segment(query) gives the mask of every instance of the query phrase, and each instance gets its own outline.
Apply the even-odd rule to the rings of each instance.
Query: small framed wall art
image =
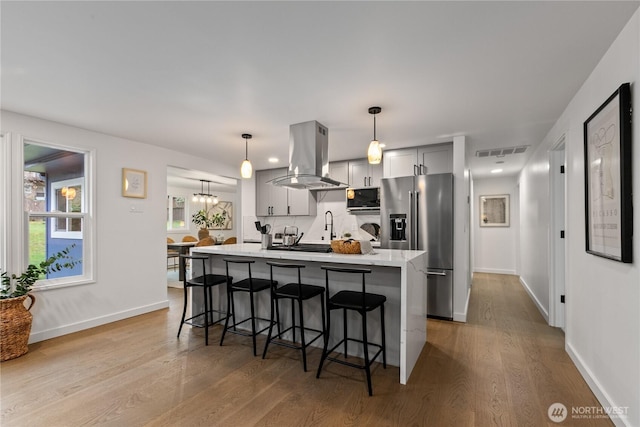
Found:
[[[146,198],[147,194],[147,172],[140,170],[126,168],[122,168],[122,196],[133,198]]]
[[[633,228],[632,197],[631,109],[630,83],[624,83],[584,122],[586,246],[586,252],[595,255],[626,263],[632,263],[632,232]]]
[[[488,195],[480,196],[480,227],[510,227],[509,195],[505,194],[503,195]]]

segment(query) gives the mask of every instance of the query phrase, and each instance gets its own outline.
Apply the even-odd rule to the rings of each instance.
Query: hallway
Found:
[[[211,329],[214,345],[204,347],[202,330],[184,330],[178,341],[175,336],[182,304],[180,289],[169,288],[171,308],[31,345],[28,355],[2,364],[0,424],[4,426],[75,426],[82,425],[147,426],[343,426],[529,426],[554,425],[546,415],[550,403],[561,402],[568,408],[598,406],[597,401],[564,350],[562,332],[546,325],[515,276],[475,274],[467,324],[428,320],[428,342],[407,386],[398,384],[399,368],[376,366],[373,372],[374,397],[367,396],[363,373],[337,364],[328,365],[319,381],[312,370],[302,372],[298,353],[286,348],[274,348],[265,360],[251,355],[250,340],[232,335],[222,348],[215,343],[220,335],[220,326]],[[572,419],[570,415],[563,425],[594,426],[612,426],[608,419]],[[309,366],[318,364],[319,348],[309,350]]]

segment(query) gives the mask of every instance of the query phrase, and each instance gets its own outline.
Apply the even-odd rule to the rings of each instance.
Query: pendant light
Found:
[[[373,139],[370,144],[368,148],[368,162],[371,164],[380,164],[382,159],[382,149],[379,142],[376,137],[376,117],[375,115],[381,112],[381,108],[376,106],[368,108],[368,112],[373,115],[374,119],[374,128]]]
[[[201,184],[201,192],[199,193],[194,193],[192,200],[194,202],[209,203],[213,203],[215,204],[218,203],[213,201],[212,196],[213,196],[210,191],[210,182],[212,181],[204,180],[200,180]],[[204,182],[207,182],[207,193],[204,192]]]
[[[244,133],[246,134],[242,134],[242,136],[245,140],[245,159],[242,163],[241,168],[241,177],[247,179],[252,177],[252,166],[249,160],[248,159],[248,139],[252,138],[252,134],[248,134]]]

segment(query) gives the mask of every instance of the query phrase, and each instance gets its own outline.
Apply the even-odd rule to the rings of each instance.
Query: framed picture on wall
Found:
[[[486,195],[480,196],[480,227],[510,227],[509,195],[504,194],[502,195]]]
[[[585,183],[585,198],[586,252],[595,255],[626,263],[632,263],[632,187],[631,118],[630,83],[624,83],[584,122]]]
[[[147,194],[147,171],[125,168],[124,168],[122,170],[122,196],[133,198],[146,198]]]

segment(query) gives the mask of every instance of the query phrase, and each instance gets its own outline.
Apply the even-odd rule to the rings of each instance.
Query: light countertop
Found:
[[[374,248],[373,253],[364,255],[360,254],[349,254],[327,253],[292,251],[271,250],[261,249],[261,244],[257,243],[239,243],[241,244],[214,246],[205,246],[193,248],[192,252],[208,254],[214,254],[238,256],[249,256],[261,258],[295,260],[336,263],[379,266],[396,267],[404,267],[415,259],[420,257],[426,253],[426,251],[386,249]]]

